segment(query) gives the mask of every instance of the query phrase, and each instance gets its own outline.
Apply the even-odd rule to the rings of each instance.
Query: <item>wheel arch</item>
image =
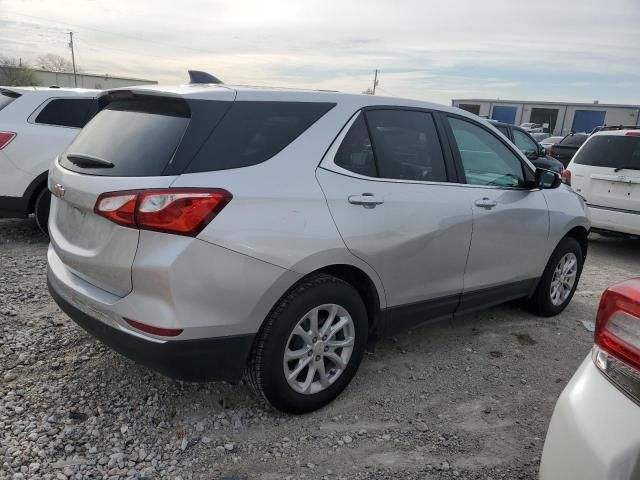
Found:
[[[563,238],[569,237],[575,239],[579,244],[581,248],[583,256],[583,261],[586,260],[587,253],[588,247],[588,237],[589,231],[585,227],[581,226],[575,226],[567,232]]]
[[[35,202],[38,195],[43,189],[47,188],[48,171],[46,171],[37,176],[29,185],[23,194],[23,198],[26,203],[27,213],[34,213]]]

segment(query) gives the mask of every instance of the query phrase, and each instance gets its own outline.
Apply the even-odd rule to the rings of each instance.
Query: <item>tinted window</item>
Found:
[[[593,137],[587,142],[574,159],[574,163],[578,164],[602,167],[635,169],[640,170],[640,137],[634,136],[602,136],[598,135]]]
[[[509,150],[506,145],[485,129],[466,121],[450,117],[449,120],[460,155],[465,173],[467,183],[478,185],[488,185],[510,187],[521,187],[525,185],[524,174],[520,159]]]
[[[480,109],[480,105],[478,104],[459,104],[458,107],[459,108],[468,112],[472,113],[476,115],[479,115]]]
[[[432,115],[426,112],[394,110],[373,110],[366,113],[367,120],[371,134],[379,176],[384,178],[410,180],[443,182],[447,180],[443,154]]]
[[[368,131],[362,114],[359,114],[357,118],[344,138],[338,150],[334,159],[335,164],[349,171],[365,176],[376,177],[377,173],[374,159],[372,146]]]
[[[587,139],[589,135],[569,135],[559,142],[559,145],[574,146],[578,147],[582,145]]]
[[[95,99],[54,99],[47,104],[40,112],[35,119],[35,123],[69,127],[82,128],[87,122],[90,116],[97,103]]]
[[[238,101],[233,104],[211,136],[188,167],[186,172],[197,172],[219,170],[243,167],[257,164],[266,161],[278,153],[292,142],[335,105],[334,104],[307,102],[264,102]]]
[[[530,137],[520,130],[514,129],[513,133],[514,137],[514,142],[518,149],[528,157],[537,157],[538,151],[538,147],[537,143],[530,138]]]
[[[79,134],[62,157],[61,165],[68,169],[88,174],[115,176],[160,176],[172,157],[189,123],[189,110],[185,103],[179,100],[134,99],[114,101],[96,115]],[[84,168],[72,162],[73,154],[93,157],[113,163],[113,168]]]

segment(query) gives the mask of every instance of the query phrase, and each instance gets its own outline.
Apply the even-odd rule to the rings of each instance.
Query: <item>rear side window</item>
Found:
[[[94,99],[85,98],[87,99],[55,99],[50,101],[40,112],[35,119],[35,123],[67,127],[82,128],[87,122],[94,112],[98,102]]]
[[[635,169],[640,170],[640,137],[636,136],[624,136],[598,135],[591,138],[583,147],[579,152],[574,159],[574,163],[583,165],[587,165],[601,167],[608,167],[616,169]]]
[[[237,101],[230,108],[210,137],[187,168],[186,173],[222,170],[249,166],[261,163],[273,157],[292,142],[332,108],[336,104],[309,102],[271,102]]]
[[[447,182],[447,177],[444,159],[438,135],[432,115],[426,112],[398,110],[372,110],[360,115],[354,123],[345,137],[334,159],[335,164],[345,169],[361,175],[391,179],[422,181]]]
[[[578,147],[580,146],[587,140],[588,136],[586,135],[568,135],[558,143],[559,145],[574,146]]]
[[[171,159],[189,123],[190,117],[190,110],[184,101],[171,99],[135,98],[114,101],[96,115],[79,134],[64,154],[60,162],[64,168],[87,174],[111,176],[161,176]],[[95,159],[113,164],[111,168],[94,168],[91,162],[83,163],[77,159]]]

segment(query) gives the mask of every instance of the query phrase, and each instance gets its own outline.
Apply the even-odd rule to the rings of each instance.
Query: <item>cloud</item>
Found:
[[[452,97],[493,97],[527,99],[601,100],[640,103],[640,51],[631,47],[640,39],[637,27],[640,16],[640,1],[622,0],[613,8],[603,7],[601,2],[593,0],[514,2],[510,0],[461,0],[446,2],[425,0],[367,1],[320,0],[261,2],[256,0],[218,1],[128,0],[94,1],[0,0],[0,41],[4,53],[33,60],[42,53],[68,54],[68,30],[76,32],[79,62],[85,71],[154,79],[167,84],[185,82],[187,68],[208,70],[228,82],[335,89],[357,93],[371,85],[374,68],[380,68],[380,90],[391,94],[449,103]]]

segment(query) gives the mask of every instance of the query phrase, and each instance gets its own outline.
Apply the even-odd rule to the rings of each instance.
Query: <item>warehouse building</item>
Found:
[[[489,118],[516,125],[529,122],[543,125],[552,135],[565,135],[572,132],[591,132],[594,127],[601,125],[640,125],[640,105],[601,104],[597,102],[591,103],[578,103],[477,99],[453,99],[452,105],[480,116]]]
[[[40,86],[74,87],[92,89],[107,89],[137,85],[148,85],[157,84],[157,81],[134,78],[112,76],[107,74],[101,75],[97,74],[81,73],[76,74],[65,72],[54,72],[46,70],[32,68],[35,77]],[[1,69],[8,70],[15,70],[20,67],[4,66]]]

